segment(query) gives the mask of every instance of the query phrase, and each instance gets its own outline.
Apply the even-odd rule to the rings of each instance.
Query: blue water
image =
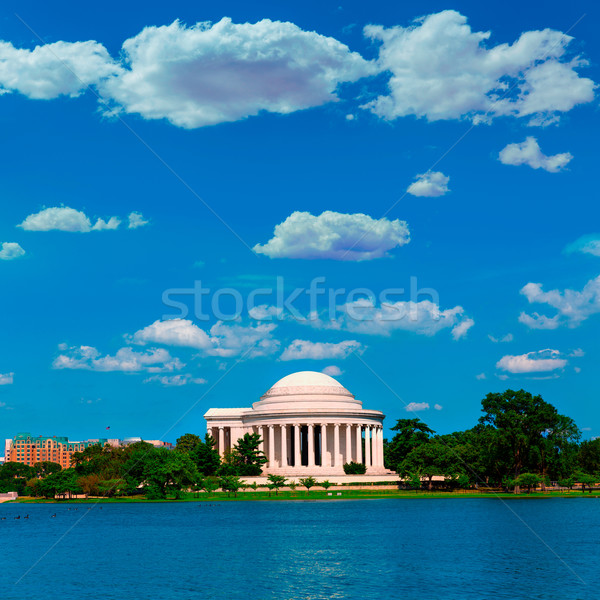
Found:
[[[0,597],[7,600],[43,597],[104,600],[283,599],[488,599],[597,599],[600,595],[600,499],[516,499],[505,502],[497,499],[234,502],[188,503],[78,505],[77,512],[74,505],[0,505],[0,548]],[[31,518],[15,520],[14,516],[28,513]]]

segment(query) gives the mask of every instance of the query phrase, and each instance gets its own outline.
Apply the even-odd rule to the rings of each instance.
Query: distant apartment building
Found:
[[[32,466],[38,462],[48,461],[60,464],[62,468],[69,468],[71,464],[71,456],[76,452],[80,452],[90,446],[96,445],[117,447],[143,440],[139,438],[127,438],[123,440],[104,438],[89,439],[84,441],[71,441],[65,436],[33,436],[29,433],[20,433],[13,437],[5,440],[5,462],[16,462]],[[158,440],[146,441],[156,447],[173,448],[172,444]]]

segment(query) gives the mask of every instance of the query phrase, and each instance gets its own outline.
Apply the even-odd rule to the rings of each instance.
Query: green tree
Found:
[[[243,487],[243,483],[238,476],[222,476],[219,480],[221,489],[229,494],[230,492],[234,493],[235,498],[239,489]]]
[[[315,486],[318,482],[311,476],[312,477],[302,478],[298,482],[307,489],[307,493],[309,492],[310,488]]]
[[[352,461],[344,464],[343,467],[344,472],[349,475],[360,474],[366,474],[366,465],[362,463],[357,463]]]
[[[542,478],[536,474],[532,473],[521,473],[515,481],[516,486],[526,486],[529,494],[531,493],[532,488],[534,489],[542,480]]]
[[[570,477],[568,478],[561,479],[557,482],[560,487],[565,487],[571,490],[575,484],[576,483],[574,477]]]
[[[191,456],[195,463],[199,472],[200,473],[206,476],[212,476],[216,475],[221,465],[221,459],[219,453],[215,447],[215,440],[211,435],[207,433],[203,441],[200,440],[191,453]]]
[[[581,484],[582,488],[582,493],[586,493],[585,492],[586,485],[588,487],[590,495],[593,491],[593,487],[598,481],[598,477],[592,474],[581,472],[579,472],[574,475],[575,480]]]
[[[326,490],[328,490],[333,484],[328,480],[322,481],[319,485]]]
[[[196,448],[202,441],[200,437],[195,434],[187,433],[177,439],[175,449],[177,451],[184,452],[190,454],[194,452]]]
[[[280,488],[286,485],[286,478],[283,476],[271,474],[267,478],[267,487],[271,490],[275,490],[275,494],[277,495]]]
[[[260,445],[262,440],[258,433],[245,433],[243,437],[238,440],[234,447],[234,453],[232,453],[237,462],[238,474],[245,476],[258,476],[262,474],[262,467],[268,460],[264,454],[260,449]]]
[[[600,438],[594,439],[596,440],[582,442],[578,450],[576,461],[581,472],[600,474]]]
[[[385,445],[384,457],[385,467],[397,471],[401,464],[412,450],[428,441],[429,437],[435,433],[430,427],[418,418],[411,419],[398,419],[396,425],[390,430],[397,432],[388,444]]]
[[[482,409],[485,414],[480,419],[481,424],[488,424],[496,430],[497,434],[495,441],[501,454],[510,457],[510,473],[516,482],[515,493],[519,493],[518,478],[527,462],[534,447],[538,449],[543,443],[543,434],[557,425],[557,411],[553,406],[543,400],[541,396],[533,396],[524,390],[514,391],[509,389],[502,393],[490,393],[482,401]]]
[[[51,474],[59,472],[62,468],[60,464],[55,462],[47,461],[41,461],[43,462],[38,462],[33,465],[37,477],[43,478]]]

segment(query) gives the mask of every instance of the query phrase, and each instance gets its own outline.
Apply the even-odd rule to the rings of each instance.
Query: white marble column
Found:
[[[287,426],[288,425],[284,424],[280,426],[281,440],[281,460],[280,464],[282,468],[288,467],[288,457],[287,434]]]
[[[379,439],[379,466],[382,467],[384,466],[384,445],[383,432],[383,428],[381,425],[378,429]]]
[[[264,426],[258,425],[256,428],[257,432],[260,437],[259,450],[260,452],[264,453],[265,449],[265,441],[264,430]]]
[[[352,461],[351,442],[351,425],[346,423],[345,428],[345,439],[346,445],[345,452],[345,456],[342,462],[344,463],[348,463]]]
[[[309,423],[308,428],[308,467],[315,467],[315,462],[314,439],[314,425]]]
[[[360,463],[362,462],[362,434],[361,425],[356,425],[356,457],[355,462]]]
[[[218,430],[218,451],[220,456],[223,457],[224,453],[224,437],[225,439],[224,432],[224,427],[219,427]]]
[[[268,465],[271,469],[274,465],[275,461],[275,452],[274,429],[274,425],[268,425]]]
[[[365,428],[365,464],[367,468],[371,466],[371,435],[370,437],[371,428],[368,424]]]
[[[300,438],[301,424],[293,424],[294,440],[294,467],[298,469],[301,465],[301,457]]]
[[[339,462],[340,450],[340,423],[334,423],[334,439],[333,443],[332,466],[337,467]]]
[[[326,466],[326,460],[327,438],[327,424],[321,424],[320,428],[321,432],[320,455],[320,459],[321,467]]]

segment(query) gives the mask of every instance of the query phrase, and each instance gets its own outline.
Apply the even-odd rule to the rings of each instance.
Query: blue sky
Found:
[[[83,438],[105,435],[174,439],[185,432],[204,432],[203,413],[210,407],[249,406],[277,380],[292,371],[328,369],[369,407],[385,411],[387,425],[415,413],[441,433],[474,425],[485,393],[520,387],[539,394],[576,420],[586,437],[600,435],[598,389],[600,314],[600,250],[596,183],[597,155],[598,9],[591,2],[549,3],[406,2],[108,3],[104,4],[5,2],[0,10],[0,207],[0,258],[2,337],[0,345],[0,438],[22,431]],[[324,277],[323,289],[343,289],[332,315],[321,295],[314,318],[302,324],[277,308],[276,295],[259,297],[260,311],[247,314],[251,290],[273,287],[279,277],[286,294]],[[235,289],[244,307],[238,320],[198,319],[190,295],[184,297],[190,313],[181,320],[163,302],[165,290],[194,287],[197,280],[214,295],[221,288]],[[361,320],[353,319],[351,289],[371,289],[377,300],[362,304]],[[436,294],[410,298],[411,279]],[[388,319],[405,311],[414,300],[415,318]],[[306,317],[310,308],[304,293],[295,305]],[[407,289],[380,304],[382,290]],[[225,293],[221,309],[232,312],[233,302]]]

